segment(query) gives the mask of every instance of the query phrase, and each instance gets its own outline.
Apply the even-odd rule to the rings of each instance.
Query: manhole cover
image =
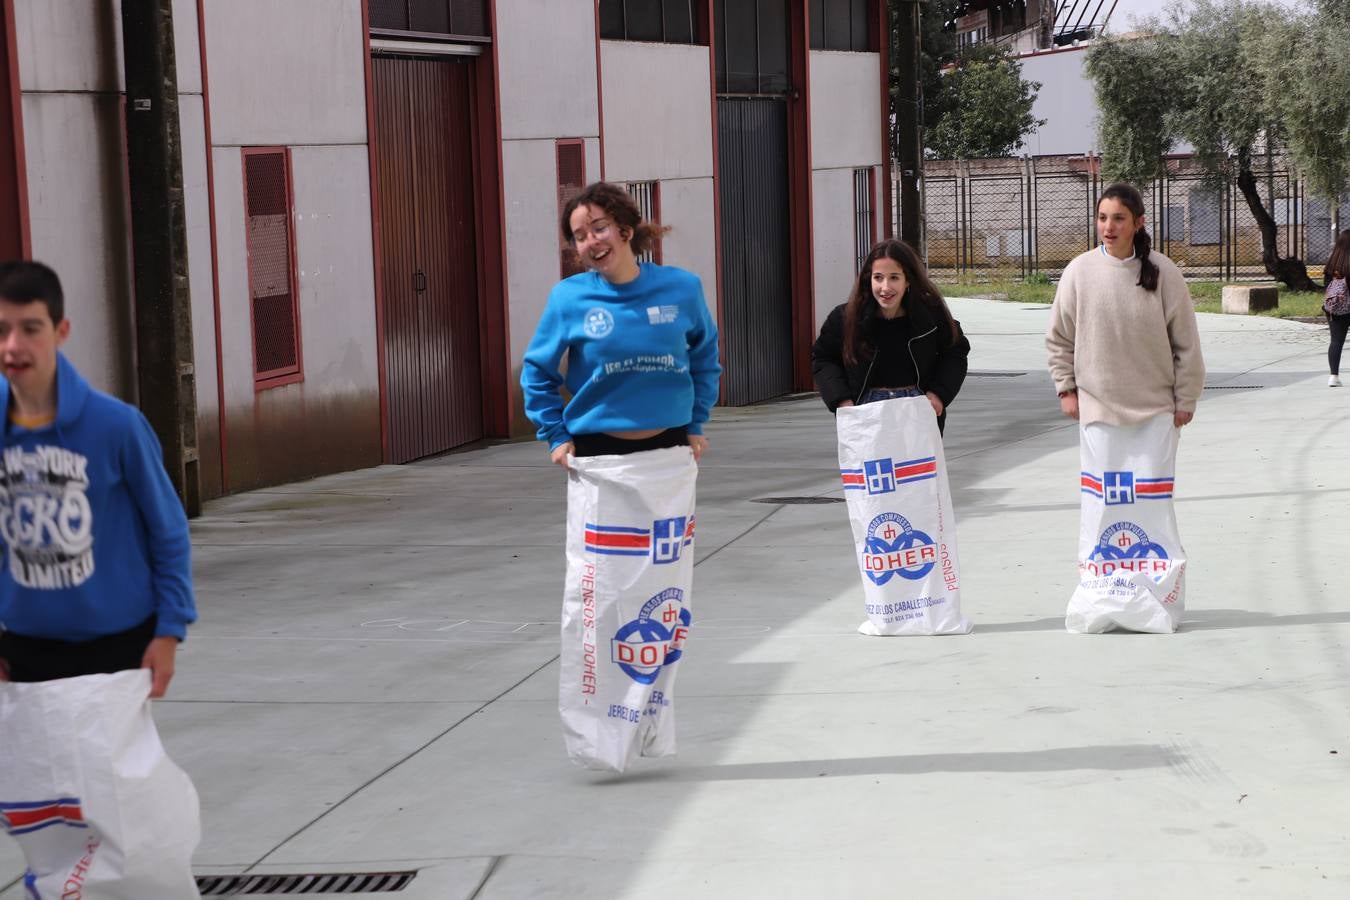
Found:
[[[750,502],[784,505],[807,505],[837,503],[844,503],[844,498],[819,496],[801,496],[797,497],[777,497],[755,498]]]
[[[202,896],[262,896],[283,894],[290,895],[304,894],[319,895],[394,892],[403,891],[415,878],[416,872],[401,872],[297,874],[198,876],[196,882]]]

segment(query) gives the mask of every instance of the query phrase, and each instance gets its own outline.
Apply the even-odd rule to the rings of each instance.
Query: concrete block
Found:
[[[1278,308],[1278,287],[1274,285],[1225,285],[1222,290],[1221,304],[1223,314],[1249,314]]]

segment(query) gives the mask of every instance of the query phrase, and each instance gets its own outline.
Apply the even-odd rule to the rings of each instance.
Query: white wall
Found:
[[[34,257],[52,265],[62,277],[73,334],[65,350],[96,387],[129,399],[135,399],[133,310],[131,296],[125,146],[120,93],[124,86],[120,1],[91,3],[86,0],[16,0],[15,19]],[[189,270],[197,336],[196,344],[199,420],[215,413],[214,336],[210,319],[201,312],[202,298],[210,311],[209,235],[204,227],[205,181],[195,0],[179,0],[173,6],[188,227]]]
[[[1092,84],[1083,71],[1086,51],[1077,48],[1029,55],[1020,58],[1023,79],[1042,83],[1031,114],[1037,119],[1044,119],[1047,123],[1026,137],[1024,147],[1018,152],[1034,155],[1085,154],[1097,148],[1096,127],[1097,111]]]
[[[640,42],[601,41],[606,177],[615,182],[660,181],[660,221],[674,230],[663,241],[663,262],[695,272],[702,279],[705,297],[715,317],[717,309],[716,248],[712,143],[712,107],[708,47]]]
[[[604,100],[606,177],[613,181],[630,181],[713,176],[712,141],[712,114],[708,47],[636,42],[603,41],[601,45]]]
[[[510,396],[519,398],[518,379],[522,355],[535,330],[552,286],[560,279],[556,139],[585,138],[587,182],[600,179],[595,7],[591,0],[498,0],[493,34],[498,56],[498,83],[501,102],[503,213],[506,231]],[[512,400],[512,431],[518,433],[528,429],[517,399]]]
[[[880,54],[814,50],[810,52],[811,140],[813,169],[852,167],[881,164],[883,148],[881,109]]]
[[[830,311],[837,305],[846,301],[856,275],[856,257],[852,169],[834,169],[813,172],[814,266],[814,310],[817,331]]]
[[[121,152],[120,104],[116,93],[23,93],[22,103],[32,250],[33,257],[53,267],[61,278],[72,333],[63,351],[95,387],[130,400],[135,397],[133,317],[131,308],[124,156]]]
[[[545,306],[549,292],[560,279],[559,252],[561,240],[559,225],[556,149],[555,142],[551,139],[503,141],[502,158],[505,205],[504,213],[508,259],[510,370],[518,377],[521,360]],[[599,157],[598,138],[586,140],[586,172],[588,180],[598,179]],[[518,380],[512,384],[514,394],[518,394]]]
[[[708,178],[666,180],[661,182],[661,220],[674,229],[663,239],[662,258],[664,263],[683,268],[700,276],[705,298],[715,319],[718,315],[717,255],[713,180]]]
[[[278,145],[302,143],[357,144],[366,140],[366,115],[364,99],[363,24],[360,0],[205,0],[205,20],[213,142],[218,146],[238,144]]]
[[[598,137],[596,58],[596,14],[593,0],[497,0],[494,34],[498,57],[503,140],[507,141],[533,138]]]
[[[207,0],[205,17],[220,281],[221,337],[227,416],[241,431],[230,439],[255,446],[261,455],[289,419],[301,421],[326,405],[359,397],[378,405],[378,345],[376,337],[369,169],[366,124],[363,21],[360,0],[290,0],[285,5],[259,0]],[[290,146],[304,382],[255,393],[241,146]],[[378,440],[378,421],[350,425],[361,441]],[[250,411],[265,408],[269,422],[249,422]]]
[[[875,202],[880,206],[883,196],[880,167],[884,150],[881,108],[881,65],[880,54],[813,50],[810,57],[811,75],[812,205],[813,224],[814,308],[817,330],[833,307],[846,300],[857,273],[853,175],[855,168],[874,167],[878,188]],[[878,238],[883,220],[880,211],[876,217]]]

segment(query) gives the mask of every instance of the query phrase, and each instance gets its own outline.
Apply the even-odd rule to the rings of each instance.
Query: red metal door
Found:
[[[463,62],[379,57],[373,60],[377,152],[381,218],[382,272],[385,318],[384,329],[391,457],[394,462],[405,462],[447,450],[483,437],[479,318],[479,286],[474,212],[472,68]]]

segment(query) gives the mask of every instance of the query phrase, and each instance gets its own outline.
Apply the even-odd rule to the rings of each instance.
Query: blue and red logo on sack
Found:
[[[77,828],[87,828],[79,798],[63,797],[51,800],[32,802],[0,802],[0,822],[12,837],[34,832],[53,826],[63,826]]]
[[[611,643],[612,661],[635,682],[642,684],[652,684],[658,676],[662,667],[672,664],[680,659],[691,622],[691,613],[683,603],[683,590],[673,587],[660,592],[646,602],[635,619],[620,627]]]
[[[1159,499],[1169,499],[1173,497],[1174,477],[1138,478],[1133,471],[1106,471],[1100,476],[1083,470],[1080,474],[1080,491],[1104,500],[1106,505],[1116,505],[1133,504],[1136,500]]]
[[[678,561],[681,557],[683,548],[693,544],[696,518],[680,516],[653,521],[651,529],[585,523],[585,551],[598,554],[642,557],[650,554],[653,564],[668,564]]]
[[[936,477],[937,465],[935,456],[911,460],[874,459],[864,461],[863,469],[841,469],[841,479],[845,490],[865,490],[870,496],[894,492],[898,485],[911,483]]]
[[[919,580],[928,574],[938,562],[938,550],[930,536],[913,528],[909,521],[897,513],[886,512],[874,518],[869,524],[864,544],[863,561],[864,572],[876,585],[884,585],[896,575],[909,580]]]
[[[1103,531],[1096,546],[1080,567],[1094,576],[1107,576],[1119,573],[1140,572],[1160,581],[1171,567],[1168,553],[1162,545],[1150,540],[1145,530],[1136,524],[1124,521],[1113,524]]]

